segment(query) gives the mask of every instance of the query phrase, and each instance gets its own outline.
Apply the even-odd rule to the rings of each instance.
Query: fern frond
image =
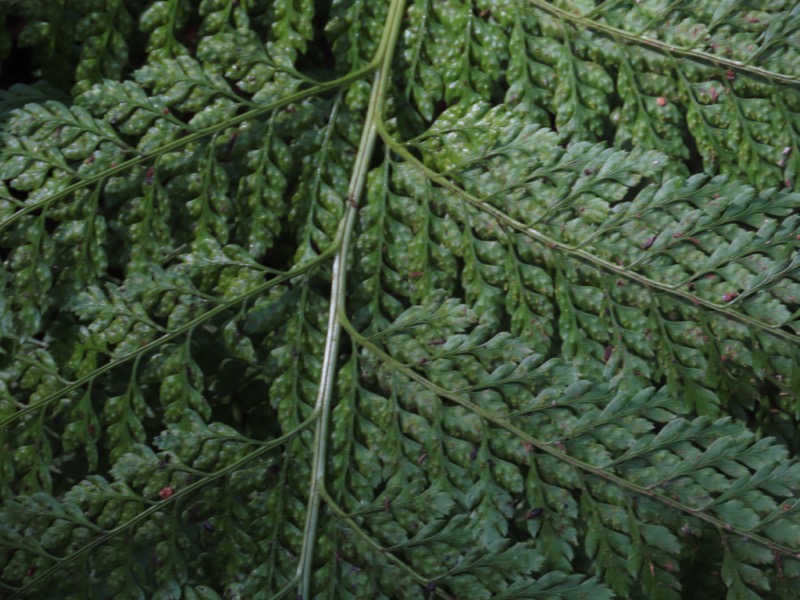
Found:
[[[4,82],[12,59],[32,67],[28,83],[0,93],[0,593],[9,598],[454,598],[795,598],[799,575],[800,280],[798,274],[800,134],[795,3],[515,0],[334,0],[160,0],[149,2],[77,0],[51,3],[0,2],[4,23],[21,27],[0,35]]]

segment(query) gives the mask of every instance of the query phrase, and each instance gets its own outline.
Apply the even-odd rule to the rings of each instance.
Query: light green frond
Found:
[[[793,2],[588,0],[333,0],[59,0],[0,4],[3,84],[25,70],[25,82],[0,92],[0,594],[9,598],[305,599],[552,598],[564,599],[795,598],[800,576],[800,468],[797,457],[800,410],[800,196],[795,191],[800,164],[797,46],[798,7]]]

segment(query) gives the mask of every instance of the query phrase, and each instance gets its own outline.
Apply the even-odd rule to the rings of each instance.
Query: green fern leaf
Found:
[[[7,29],[0,40],[4,82],[15,59],[31,72],[0,96],[0,584],[3,598],[489,598],[794,598],[800,581],[800,258],[798,7],[792,3],[616,1],[246,0],[0,2]]]

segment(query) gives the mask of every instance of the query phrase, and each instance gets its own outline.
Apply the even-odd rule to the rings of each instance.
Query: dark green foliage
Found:
[[[562,599],[795,598],[800,584],[800,258],[800,150],[799,7],[792,2],[463,0],[46,0],[0,3],[2,70],[24,55],[31,79],[0,94],[0,596],[11,598],[523,598]]]

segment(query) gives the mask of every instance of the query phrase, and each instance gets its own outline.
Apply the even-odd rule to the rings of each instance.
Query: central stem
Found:
[[[347,262],[350,240],[376,139],[378,126],[382,115],[391,63],[398,37],[403,15],[405,0],[392,0],[378,50],[372,63],[376,70],[366,118],[346,198],[344,215],[340,227],[340,244],[333,261],[329,312],[325,348],[315,409],[318,415],[318,421],[315,433],[311,483],[304,530],[303,545],[297,572],[299,579],[299,597],[305,600],[311,599],[311,579],[313,567],[313,559],[327,459],[327,447],[329,424],[341,331],[341,317],[344,311],[348,267]]]

